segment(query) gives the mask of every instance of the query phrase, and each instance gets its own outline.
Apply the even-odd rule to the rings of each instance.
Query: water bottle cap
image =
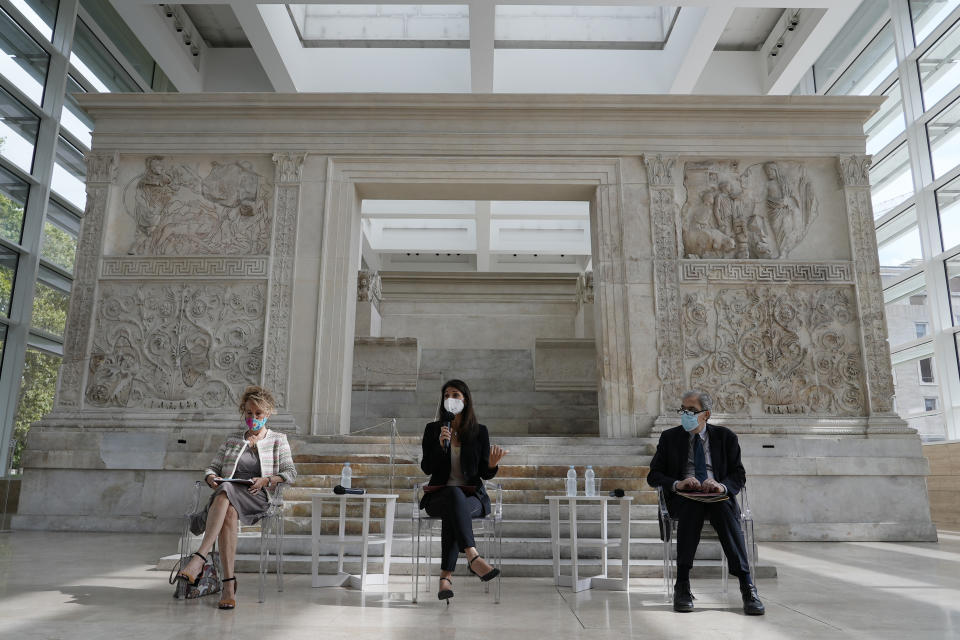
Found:
[[[587,469],[592,469],[592,465],[587,465]]]
[[[569,465],[570,470],[571,469],[574,469],[574,465]]]
[[[347,466],[350,466],[351,463],[348,461],[344,463],[346,467]]]

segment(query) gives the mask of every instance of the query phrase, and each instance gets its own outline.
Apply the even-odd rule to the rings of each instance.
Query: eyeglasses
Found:
[[[699,410],[686,407],[682,407],[676,410],[678,414],[697,415],[707,410],[701,409]]]

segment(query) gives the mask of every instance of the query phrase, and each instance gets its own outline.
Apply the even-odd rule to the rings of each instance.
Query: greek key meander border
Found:
[[[232,278],[266,279],[268,275],[268,260],[267,256],[246,258],[242,257],[220,256],[218,257],[147,258],[135,257],[106,257],[102,259],[100,277],[114,279],[133,278],[137,279],[150,278]]]
[[[720,283],[724,282],[737,283],[742,282],[765,283],[835,283],[850,284],[854,283],[854,266],[852,262],[813,263],[797,262],[742,262],[736,263],[702,260],[681,260],[680,283]]]

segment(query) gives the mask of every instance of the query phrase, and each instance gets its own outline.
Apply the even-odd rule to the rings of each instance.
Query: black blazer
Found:
[[[690,444],[690,434],[679,426],[667,430],[662,433],[654,456],[650,464],[647,482],[651,487],[663,487],[668,510],[673,514],[675,500],[681,498],[671,491],[673,482],[684,479]],[[732,501],[746,484],[746,474],[741,459],[741,451],[736,433],[725,427],[714,425],[708,423],[706,427],[709,441],[712,467],[714,478],[726,487]]]
[[[490,444],[487,428],[480,423],[475,439],[461,443],[461,469],[468,485],[476,487],[476,494],[483,506],[483,516],[489,514],[491,507],[489,498],[484,490],[483,481],[491,479],[498,473],[498,467],[489,467]],[[438,441],[441,427],[440,421],[427,424],[423,435],[421,469],[431,477],[428,485],[446,485],[450,475],[451,467],[451,449],[446,454]],[[419,506],[424,509],[425,501],[431,494],[425,494]]]

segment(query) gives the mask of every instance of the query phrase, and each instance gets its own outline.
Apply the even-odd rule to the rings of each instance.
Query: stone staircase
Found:
[[[545,495],[562,493],[568,464],[576,464],[581,492],[586,462],[603,462],[593,465],[602,493],[619,487],[635,498],[631,512],[631,573],[632,577],[662,577],[662,544],[658,537],[656,494],[644,481],[655,442],[649,439],[617,440],[565,437],[495,437],[495,441],[510,450],[495,481],[503,486],[503,569],[505,577],[552,576],[549,513]],[[285,492],[285,572],[307,574],[310,570],[311,495],[319,491],[327,492],[338,483],[343,462],[349,460],[353,468],[353,486],[385,493],[390,487],[389,437],[346,436],[297,438],[293,451],[300,475],[296,484]],[[402,437],[394,463],[393,492],[400,495],[395,520],[391,574],[408,576],[412,571],[412,486],[426,479],[415,459],[419,456],[419,438]],[[321,572],[335,572],[337,548],[336,541],[338,504],[330,502],[324,506],[323,534],[331,536],[321,544]],[[258,526],[244,528],[238,547],[238,572],[252,572],[257,569]],[[705,537],[699,549],[695,576],[719,576],[719,543]],[[580,538],[600,536],[599,507],[585,507],[578,521]],[[346,527],[348,534],[360,534],[362,521],[359,505],[349,506]],[[599,548],[583,547],[580,554],[581,566],[599,565]],[[619,538],[619,506],[610,506],[609,537]],[[383,525],[383,506],[372,507],[371,533],[381,533]],[[359,573],[359,548],[348,546],[347,571]],[[610,548],[610,576],[620,575],[619,547]],[[379,572],[382,547],[372,546],[368,570]],[[760,564],[759,577],[775,577],[775,567]],[[567,507],[561,507],[561,534],[567,534]],[[434,564],[438,564],[439,536],[432,542]]]
[[[372,388],[361,378],[354,378],[353,385],[351,415],[351,431],[357,431],[387,419],[397,417],[400,434],[420,435],[429,417],[435,415],[439,399],[441,383],[453,377],[467,381],[473,395],[479,420],[489,428],[491,433],[502,435],[599,435],[597,395],[595,391],[536,391],[533,359],[531,350],[515,349],[423,349],[416,390],[389,390]]]

